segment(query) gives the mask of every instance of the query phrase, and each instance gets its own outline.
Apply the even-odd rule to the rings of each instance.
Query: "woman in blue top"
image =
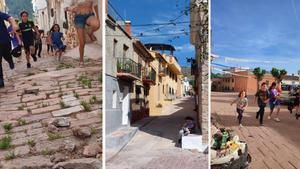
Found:
[[[57,55],[58,52],[59,59],[58,57],[59,62],[61,60],[62,52],[64,52],[66,48],[66,45],[64,45],[62,40],[64,39],[63,37],[63,33],[60,32],[60,26],[58,24],[54,24],[54,25],[51,29],[51,41],[52,39],[53,48],[55,49],[56,53],[55,55]]]

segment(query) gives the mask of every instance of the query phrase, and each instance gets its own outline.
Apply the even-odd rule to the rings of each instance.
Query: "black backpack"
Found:
[[[15,48],[11,51],[11,55],[16,58],[19,58],[21,56],[22,52],[21,46],[19,46]]]

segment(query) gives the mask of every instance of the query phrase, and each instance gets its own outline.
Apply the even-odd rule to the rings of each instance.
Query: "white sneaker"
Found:
[[[271,116],[268,116],[269,121],[271,118]]]
[[[280,122],[280,119],[279,118],[275,118],[273,119],[277,122]]]
[[[241,129],[243,126],[242,124],[239,125]]]

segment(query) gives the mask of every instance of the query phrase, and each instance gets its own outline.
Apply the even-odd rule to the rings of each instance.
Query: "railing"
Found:
[[[152,67],[151,69],[148,73],[147,71],[144,77],[144,79],[154,81],[155,83],[156,79],[156,72]]]
[[[141,65],[137,63],[131,59],[127,58],[117,58],[117,69],[118,73],[128,73],[132,75],[136,76],[140,78],[141,76]]]

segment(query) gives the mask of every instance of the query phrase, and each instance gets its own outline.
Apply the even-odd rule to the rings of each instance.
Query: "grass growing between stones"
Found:
[[[60,63],[56,68],[56,70],[61,70],[66,69],[75,68],[74,65],[65,63]]]
[[[92,88],[92,80],[90,79],[85,75],[81,75],[78,80],[83,86],[84,87],[88,86],[86,87],[91,88]]]
[[[22,119],[18,119],[18,125],[21,126],[26,125],[27,124],[26,120]]]
[[[91,105],[85,101],[81,101],[80,103],[82,107],[83,105],[84,111],[88,112],[91,111]]]
[[[41,154],[45,156],[54,154],[55,152],[51,150],[50,150],[47,148],[43,150],[42,149]]]
[[[6,136],[1,139],[0,140],[0,149],[7,149],[11,147],[11,144],[12,140],[11,136]]]
[[[4,158],[4,159],[8,161],[9,160],[15,159],[16,157],[14,153],[15,152],[10,152],[6,154]]]
[[[30,147],[34,147],[36,144],[37,143],[33,140],[28,140],[27,143]]]
[[[79,99],[79,94],[75,92],[74,95],[75,98]]]
[[[11,123],[5,123],[3,126],[3,127],[5,131],[5,133],[10,133],[10,132],[13,127]]]
[[[97,129],[94,127],[92,127],[91,130],[91,134],[93,134],[93,135],[97,133]]]
[[[64,137],[62,136],[58,133],[50,133],[49,131],[48,136],[48,140],[54,140],[59,139]]]
[[[68,104],[67,106],[63,101],[60,101],[60,105],[62,109],[69,108]]]
[[[50,105],[47,103],[42,103],[42,107],[46,107]]]
[[[20,106],[18,106],[18,110],[24,110],[25,105],[23,104]]]
[[[98,103],[97,97],[96,96],[92,96],[89,100],[90,105],[91,104],[95,104]]]

